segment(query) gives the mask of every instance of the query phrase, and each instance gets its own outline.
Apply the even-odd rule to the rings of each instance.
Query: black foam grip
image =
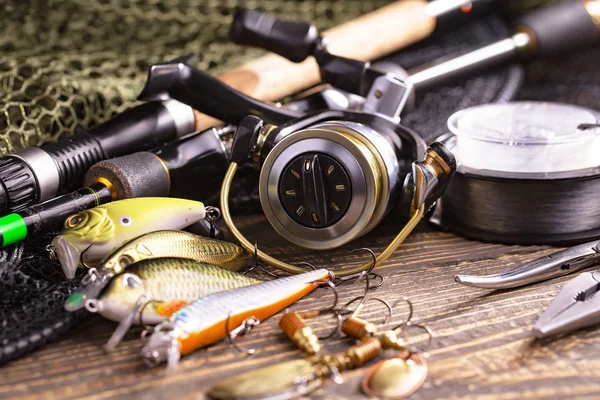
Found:
[[[517,21],[517,27],[531,33],[535,36],[535,44],[533,54],[538,57],[543,57],[558,54],[588,45],[596,41],[600,31],[586,7],[586,2],[576,0],[563,2],[531,12]]]
[[[302,22],[287,21],[279,20],[267,14],[255,10],[239,8],[235,15],[230,32],[230,37],[235,43],[260,47],[280,55],[294,62],[301,62],[313,53],[319,34],[317,30],[313,25]]]
[[[169,112],[166,106],[160,101],[151,101],[129,109],[90,131],[100,144],[107,158],[123,156],[138,151],[146,151],[172,141],[178,137],[177,128],[174,118]]]
[[[107,157],[100,144],[96,138],[87,132],[83,132],[54,143],[49,143],[41,147],[54,159],[58,169],[60,180],[60,190],[73,191],[80,187],[85,173],[93,164]]]
[[[170,187],[170,181],[166,168],[161,159],[152,153],[146,152],[139,152],[127,156],[101,161],[93,165],[86,174],[84,180],[84,184],[88,186],[98,181],[98,178],[103,178],[109,181],[115,188],[119,199],[143,197],[165,197],[169,195]]]

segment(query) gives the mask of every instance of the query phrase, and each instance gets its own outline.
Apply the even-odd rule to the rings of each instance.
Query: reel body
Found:
[[[368,232],[376,226],[393,207],[401,203],[403,185],[411,169],[412,162],[425,152],[426,144],[418,134],[404,127],[377,116],[356,112],[325,112],[296,121],[274,129],[269,129],[262,148],[256,148],[260,155],[260,170],[259,191],[262,208],[269,222],[278,233],[292,243],[307,248],[319,250],[339,247]],[[400,205],[408,213],[411,199]]]
[[[280,261],[257,249],[236,227],[229,210],[229,194],[237,169],[249,163],[260,171],[259,192],[262,209],[271,224],[289,242],[311,249],[329,249],[341,246],[373,229],[391,209],[399,205],[408,221],[388,246],[376,259],[375,265],[379,265],[395,251],[441,194],[452,177],[455,167],[455,157],[441,144],[434,144],[428,148],[422,137],[400,124],[400,114],[412,95],[413,87],[399,76],[373,67],[367,62],[337,56],[328,52],[325,41],[311,25],[297,22],[285,22],[296,28],[273,31],[268,27],[255,26],[250,23],[258,13],[241,11],[236,14],[231,32],[233,41],[259,44],[297,63],[314,55],[323,82],[332,86],[327,93],[314,94],[302,104],[324,104],[327,108],[307,115],[303,107],[283,107],[262,102],[244,95],[222,82],[179,61],[153,65],[149,70],[148,81],[139,98],[146,100],[169,96],[223,121],[237,126],[232,145],[230,163],[221,187],[220,200],[223,219],[234,236],[247,251],[255,253],[257,258],[270,265],[290,273],[303,273],[306,269]],[[373,267],[373,262],[335,272],[339,276],[353,275]]]

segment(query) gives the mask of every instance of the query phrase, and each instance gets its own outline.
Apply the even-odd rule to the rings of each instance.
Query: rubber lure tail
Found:
[[[205,218],[205,208],[202,202],[173,198],[136,198],[117,201],[75,214],[66,219],[63,232],[54,238],[52,245],[67,278],[72,280],[81,261],[90,266],[94,266],[114,249],[123,243],[146,233],[159,230],[170,229],[181,229]]]
[[[261,321],[280,311],[313,290],[322,282],[330,278],[330,272],[324,268],[302,274],[278,279],[250,286],[212,295],[196,301],[174,313],[171,317],[158,325],[141,352],[141,356],[148,365],[154,366],[167,361],[169,368],[174,368],[178,362],[180,356],[223,339],[230,332],[239,326],[246,320],[252,317]]]
[[[86,301],[90,299],[96,299],[110,281],[112,277],[122,272],[129,266],[141,260],[163,257],[169,257],[184,258],[207,263],[233,271],[236,271],[246,264],[252,257],[240,247],[233,243],[201,237],[187,232],[177,231],[157,231],[139,237],[128,242],[112,253],[100,264],[98,269],[91,269],[78,288],[65,302],[65,310],[70,311],[75,311],[84,307]]]

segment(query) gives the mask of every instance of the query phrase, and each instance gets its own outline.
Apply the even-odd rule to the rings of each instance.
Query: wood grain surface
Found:
[[[422,223],[408,240],[379,271],[385,276],[385,284],[372,294],[390,301],[407,295],[415,305],[415,320],[426,324],[434,330],[434,341],[429,350],[429,375],[423,387],[410,398],[429,399],[478,398],[483,399],[562,398],[598,398],[600,393],[600,347],[600,329],[589,328],[551,341],[537,342],[532,339],[532,325],[569,276],[510,291],[493,291],[466,287],[453,282],[456,273],[488,273],[497,272],[556,250],[548,247],[505,246],[470,241],[454,235],[435,231]],[[29,356],[13,362],[0,370],[0,398],[39,399],[65,398],[70,399],[202,399],[206,390],[214,383],[236,373],[303,356],[283,336],[274,317],[262,323],[248,336],[241,339],[244,346],[257,348],[255,356],[243,356],[224,342],[186,356],[175,373],[167,374],[164,368],[147,368],[140,359],[139,329],[130,332],[123,343],[111,354],[104,353],[102,347],[115,327],[114,323],[93,316],[58,343],[51,344]],[[245,233],[253,232],[261,247],[291,262],[308,261],[317,266],[336,267],[354,265],[366,258],[365,254],[350,251],[363,245],[381,251],[394,232],[394,225],[383,226],[347,248],[326,252],[311,252],[288,245],[269,229],[262,217],[247,217],[239,219]],[[329,383],[309,396],[316,399],[363,399],[357,387],[368,367],[345,373],[346,383],[339,385]],[[294,305],[293,310],[305,311],[327,306],[333,296],[327,289],[319,289]],[[342,299],[348,300],[362,293],[364,284],[347,284],[339,287]],[[325,343],[326,351],[340,351],[350,344],[349,339],[335,339]],[[383,307],[369,306],[361,316],[381,322]],[[330,320],[311,321],[318,333],[324,333],[334,323]],[[420,331],[407,332],[408,341],[417,344],[427,337]],[[393,322],[401,321],[406,310],[399,303]]]

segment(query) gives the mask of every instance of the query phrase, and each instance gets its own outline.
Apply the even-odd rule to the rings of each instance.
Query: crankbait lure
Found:
[[[298,300],[316,288],[320,283],[330,279],[331,275],[327,269],[320,269],[297,275],[278,279],[209,296],[192,303],[176,312],[168,319],[158,325],[141,352],[144,361],[152,367],[166,361],[171,369],[178,364],[180,356],[223,339],[238,327],[246,326],[246,321],[253,319],[255,324],[265,319]]]
[[[112,277],[122,272],[129,266],[141,260],[163,257],[173,257],[190,259],[215,265],[232,271],[236,271],[246,264],[251,257],[238,245],[228,242],[202,237],[187,232],[166,230],[149,233],[136,238],[128,242],[112,253],[98,265],[98,269],[93,268],[89,270],[89,274],[83,279],[80,286],[66,301],[65,306],[66,311],[75,311],[85,306],[86,299],[96,299],[109,282]]]
[[[85,304],[87,310],[99,314],[108,319],[121,323],[107,345],[109,350],[115,347],[132,324],[143,324],[156,325],[187,304],[198,299],[215,293],[260,283],[260,280],[220,268],[210,264],[182,258],[157,258],[138,262],[127,268],[125,272],[113,278],[99,299],[88,299]]]
[[[158,230],[169,229],[181,229],[205,218],[205,208],[202,202],[173,198],[148,197],[121,200],[96,207],[71,216],[65,220],[63,232],[52,240],[52,245],[55,253],[67,278],[72,279],[75,275],[78,266],[82,262],[89,266],[95,265],[114,249],[123,243],[146,233]]]

